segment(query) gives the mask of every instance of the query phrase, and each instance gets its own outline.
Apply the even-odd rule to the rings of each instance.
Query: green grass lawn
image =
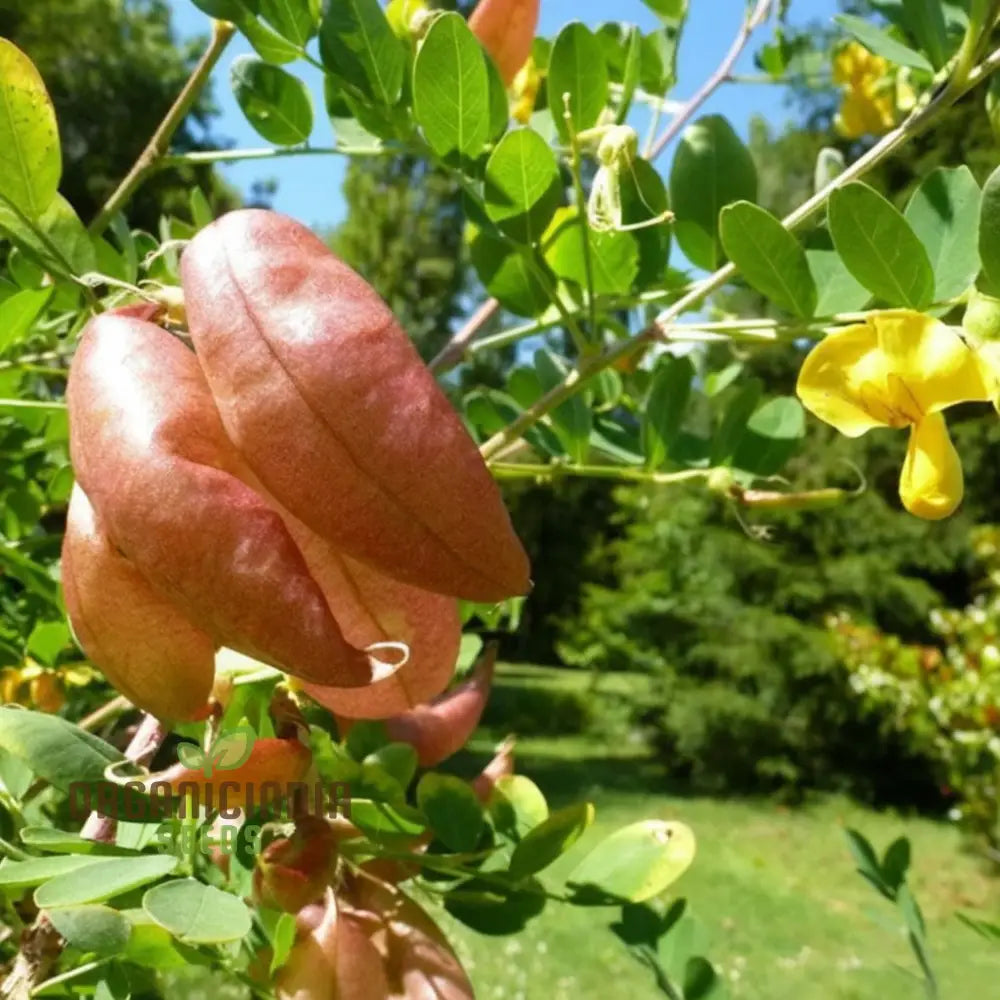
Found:
[[[730,996],[750,1000],[918,1000],[925,995],[895,910],[855,873],[842,829],[850,825],[864,832],[880,850],[901,833],[911,838],[914,858],[911,882],[927,919],[930,947],[943,998],[986,998],[1000,995],[1000,945],[992,947],[958,921],[956,911],[1000,916],[1000,882],[962,847],[957,829],[943,823],[868,810],[842,798],[818,798],[801,807],[787,807],[770,800],[693,798],[670,793],[661,766],[637,741],[617,740],[612,745],[582,736],[523,738],[519,743],[518,770],[536,780],[555,806],[586,796],[598,807],[595,825],[549,873],[565,872],[604,833],[646,817],[681,819],[693,827],[698,839],[698,858],[676,886],[701,926],[705,952],[726,978]],[[474,934],[444,915],[442,922],[455,932],[481,1000],[569,1000],[573,998],[640,998],[657,996],[651,976],[607,928],[618,911],[552,904],[516,938],[490,938]],[[485,758],[500,730],[482,730],[458,768],[468,774]]]

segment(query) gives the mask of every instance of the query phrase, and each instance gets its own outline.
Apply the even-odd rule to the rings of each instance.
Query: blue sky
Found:
[[[254,180],[274,179],[279,183],[273,206],[309,225],[328,226],[339,222],[345,213],[341,190],[345,164],[341,157],[312,156],[226,165],[224,175],[236,186],[247,191]],[[679,55],[679,83],[671,97],[682,100],[690,96],[717,65],[731,44],[746,7],[746,0],[693,0]],[[542,0],[541,34],[553,36],[565,22],[575,19],[594,26],[613,17],[651,30],[656,19],[640,0]],[[721,87],[705,107],[705,111],[725,114],[741,134],[745,135],[749,119],[760,113],[778,126],[787,119],[782,88],[771,85],[730,85]],[[238,147],[259,147],[267,145],[248,125],[234,99],[229,84],[229,68],[236,55],[253,51],[241,36],[231,43],[213,76],[215,98],[223,112],[215,127],[216,134],[232,139]],[[309,83],[318,120],[310,143],[317,146],[332,145],[333,133],[323,111],[321,74],[306,64],[293,64],[291,69]],[[188,0],[171,0],[176,31],[183,37],[207,33],[209,19]],[[799,22],[829,19],[837,10],[836,0],[792,0],[792,17]],[[737,66],[737,72],[753,72],[752,44]],[[768,37],[766,28],[759,33],[760,42]]]

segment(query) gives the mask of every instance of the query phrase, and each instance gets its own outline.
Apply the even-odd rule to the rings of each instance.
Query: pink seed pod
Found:
[[[193,625],[118,552],[101,529],[89,500],[78,484],[71,493],[62,552],[62,579],[64,598],[77,640],[90,658],[99,664],[113,685],[140,708],[168,720],[190,720],[204,712],[213,685],[215,644],[210,636]]]
[[[329,250],[312,232],[289,218],[264,210],[240,210],[225,215],[201,231],[187,247],[180,262],[189,330],[228,436],[269,493],[311,530],[350,557],[415,587],[472,600],[495,601],[527,592],[529,567],[497,488],[468,433],[394,317],[372,288]]]
[[[427,705],[423,705],[386,721],[386,728],[391,740],[410,743],[416,750],[420,767],[433,767],[452,755],[464,746],[478,725],[487,701],[492,680],[496,655],[496,646],[489,646],[484,652],[468,680]]]
[[[478,776],[472,781],[472,789],[482,804],[487,804],[498,779],[514,775],[515,761],[514,755],[515,745],[514,737],[508,737],[497,750],[495,755]]]
[[[195,355],[161,328],[135,319],[105,315],[93,320],[85,331],[71,369],[67,393],[71,435],[71,451],[77,477],[115,550],[195,628],[209,635],[216,645],[225,645],[310,680],[347,686],[368,684],[381,666],[346,641],[319,587],[279,515],[252,488],[238,478],[239,460],[228,442]]]
[[[278,972],[274,983],[276,1000],[391,1000],[382,958],[357,921],[342,912],[332,890],[328,890],[323,906],[312,905],[303,910],[298,921],[299,934],[286,962]]]
[[[469,27],[496,64],[505,86],[510,86],[518,72],[530,56],[539,17],[540,0],[481,0],[469,18]]]

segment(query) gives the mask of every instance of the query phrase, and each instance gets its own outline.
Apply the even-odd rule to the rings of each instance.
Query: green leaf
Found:
[[[39,885],[51,879],[99,862],[104,859],[72,854],[38,858],[22,861],[11,861],[7,859],[0,861],[0,892],[12,892]]]
[[[639,262],[638,245],[630,232],[596,232],[581,224],[576,209],[568,208],[556,212],[544,245],[544,258],[556,275],[574,282],[584,288],[589,287],[583,241],[585,232],[590,242],[591,274],[594,294],[627,294],[638,274]]]
[[[720,217],[720,236],[725,252],[750,285],[779,307],[805,320],[814,314],[817,301],[817,290],[803,249],[793,235],[770,213],[747,201],[740,201],[723,208]]]
[[[471,240],[470,255],[473,266],[480,280],[491,295],[499,300],[504,309],[522,317],[534,317],[543,313],[550,304],[549,294],[521,252],[504,241],[483,231],[477,231]]]
[[[959,296],[973,284],[981,266],[978,247],[982,193],[969,168],[965,165],[955,168],[938,168],[927,175],[912,196],[903,214],[927,251],[935,278],[934,300],[940,302]]]
[[[48,853],[86,855],[120,855],[121,851],[117,846],[84,838],[78,834],[64,831],[55,828],[37,826],[39,827],[26,827],[20,831],[21,843]]]
[[[490,91],[484,51],[462,17],[456,13],[445,13],[435,19],[419,49],[413,71],[414,114],[430,146],[438,156],[445,157],[453,151],[472,158],[480,153],[489,137],[490,121]]]
[[[662,217],[669,207],[669,200],[663,180],[650,162],[640,158],[635,161],[629,170],[623,172],[619,182],[623,225],[633,225]],[[665,221],[650,224],[629,233],[639,249],[639,268],[634,281],[639,290],[661,287],[669,259],[671,223]]]
[[[930,305],[934,296],[934,275],[927,252],[907,221],[886,199],[862,182],[853,182],[832,193],[829,204],[829,225],[834,244],[844,263],[858,281],[888,305],[921,310]]]
[[[378,843],[400,840],[410,841],[413,837],[422,835],[426,828],[420,816],[412,810],[390,806],[384,803],[352,798],[351,805],[350,820],[367,836]]]
[[[592,427],[592,412],[586,401],[579,393],[570,397],[551,412],[551,417],[557,433],[575,462],[584,463],[589,449],[589,439]],[[568,372],[566,366],[549,349],[539,349],[534,356],[535,369],[543,390],[547,391],[562,383]]]
[[[74,947],[81,951],[101,955],[113,955],[122,952],[127,946],[132,927],[126,917],[112,908],[101,905],[88,905],[79,907],[57,908],[47,912],[47,916],[57,931]]]
[[[897,901],[907,929],[914,938],[922,942],[926,937],[926,927],[921,909],[916,899],[907,885],[903,883],[899,888],[897,895]]]
[[[56,195],[62,169],[60,148],[55,112],[41,76],[29,58],[9,40],[0,37],[0,190],[7,199],[30,219],[37,219]]]
[[[685,131],[673,161],[670,178],[670,200],[675,212],[674,230],[679,247],[693,264],[713,272],[722,263],[723,249],[718,229],[720,211],[727,205],[738,200],[755,201],[757,194],[757,174],[751,155],[723,116],[714,115],[701,118]]]
[[[169,881],[144,893],[142,904],[143,910],[158,924],[166,929],[180,941],[191,945],[218,944],[240,940],[248,934],[252,926],[249,910],[239,898],[192,878]]]
[[[773,398],[763,404],[750,418],[746,425],[746,433],[740,438],[731,463],[736,467],[751,472],[758,476],[770,476],[776,474],[793,454],[806,431],[805,413],[797,398],[789,396]]]
[[[859,42],[876,54],[895,64],[933,73],[934,68],[926,57],[898,41],[886,31],[875,26],[862,17],[850,15],[837,15],[833,18]]]
[[[594,807],[590,802],[574,804],[556,811],[522,838],[513,851],[508,869],[512,877],[521,879],[540,871],[547,867],[568,850],[591,824],[594,817]]]
[[[286,961],[295,942],[296,934],[296,919],[293,913],[283,913],[277,921],[271,934],[272,956],[269,971],[272,976]]]
[[[313,127],[313,111],[311,98],[305,84],[298,78],[254,56],[245,55],[237,58],[231,68],[231,82],[234,96],[251,125],[264,139],[277,145],[288,146],[303,143],[308,139]]]
[[[763,390],[763,386],[759,379],[754,378],[749,380],[736,391],[726,408],[718,428],[713,435],[710,453],[710,464],[715,465],[728,464],[732,459],[739,444],[746,432],[747,424],[757,405]]]
[[[52,297],[54,289],[49,288],[38,290],[23,290],[0,302],[0,354],[23,341],[30,332],[34,323],[44,310]]]
[[[314,18],[311,0],[259,0],[259,15],[267,22],[283,37],[302,49],[316,31],[317,25]]]
[[[917,41],[921,49],[928,54],[934,69],[939,69],[945,65],[949,56],[947,31],[943,8],[942,0],[902,0],[902,4],[905,20],[911,34]]]
[[[666,355],[658,362],[651,381],[642,417],[642,445],[648,468],[655,470],[661,467],[670,455],[670,449],[683,423],[695,370],[691,358]]]
[[[451,775],[428,772],[421,778],[416,791],[418,805],[437,836],[449,849],[462,852],[474,850],[478,843],[483,824],[482,808],[470,786],[464,781]]]
[[[401,96],[408,57],[402,43],[392,31],[378,0],[338,0],[327,5],[320,29],[320,55],[325,68],[362,95],[384,107],[394,106]]]
[[[900,837],[893,841],[886,850],[880,867],[885,882],[894,890],[898,890],[904,881],[910,865],[911,855],[910,841],[905,837]]]
[[[893,899],[893,891],[885,882],[883,877],[880,863],[870,842],[860,832],[846,827],[845,832],[850,850],[855,862],[858,871],[872,886],[889,899]]]
[[[595,888],[618,899],[633,902],[642,902],[662,892],[680,877],[692,863],[695,853],[695,838],[690,828],[683,823],[659,820],[644,820],[620,829],[606,838],[581,860],[566,879],[568,884]]]
[[[67,278],[95,270],[97,261],[95,247],[76,213],[63,196],[57,193],[42,214],[35,220],[28,220],[9,205],[0,190],[0,231],[42,268],[57,276]]]
[[[683,994],[684,1000],[706,1000],[714,995],[718,995],[717,987],[721,986],[714,968],[708,960],[700,956],[691,956],[685,965],[683,981]]]
[[[360,720],[351,727],[346,740],[346,747],[350,755],[359,762],[371,753],[386,745],[390,742],[384,721],[379,720]]]
[[[526,245],[537,242],[549,224],[563,194],[558,164],[552,150],[539,134],[527,128],[512,130],[502,138],[493,151],[486,165],[484,189],[485,208],[489,218],[512,239]]]
[[[363,764],[380,768],[399,784],[400,788],[405,791],[415,775],[418,767],[418,760],[416,752],[411,744],[399,742],[394,742],[382,747],[365,757]]]
[[[105,768],[124,759],[122,754],[110,745],[58,716],[10,707],[0,707],[0,747],[29,763],[37,776],[44,779],[62,791],[67,791],[74,782],[97,782],[103,780]]]
[[[466,398],[466,411],[473,424],[487,434],[496,433],[521,414],[524,407],[511,395],[495,390],[476,390]],[[542,422],[525,433],[525,438],[540,454],[554,456],[563,456],[566,452],[561,440],[550,427]]]
[[[301,50],[272,28],[255,17],[245,16],[238,21],[240,30],[260,57],[269,63],[282,64],[294,61],[302,55]]]
[[[615,119],[617,124],[625,123],[639,80],[642,61],[642,47],[643,37],[641,31],[634,25],[630,25],[627,30],[627,44],[621,81],[622,91],[619,101]]]
[[[549,815],[547,804],[544,795],[535,783],[524,775],[508,775],[500,778],[495,784],[490,796],[488,807],[495,826],[499,831],[519,840],[529,831],[544,821]]]
[[[852,275],[835,250],[807,250],[805,255],[819,293],[816,309],[816,316],[831,316],[839,313],[859,311],[871,300],[871,293]]]
[[[91,863],[51,879],[34,891],[35,904],[41,908],[65,907],[105,901],[169,874],[174,870],[178,862],[177,858],[159,855],[149,855],[136,857],[120,857],[112,859],[99,859],[87,858]]]
[[[979,241],[979,250],[984,272],[994,288],[1000,287],[1000,166],[990,174],[983,188],[980,218]]]
[[[516,888],[501,885],[491,879],[471,878],[447,893],[444,898],[445,908],[451,915],[479,933],[489,935],[508,935],[516,933],[524,928],[530,919],[542,912],[547,901],[542,887],[534,878]]]
[[[566,119],[566,94],[569,101],[569,112],[575,133],[579,133],[595,125],[608,100],[608,83],[607,68],[601,45],[595,35],[581,22],[574,21],[563,27],[556,39],[550,57],[547,84],[549,107],[559,135],[565,143],[569,141],[570,134]]]
[[[129,909],[122,911],[131,924],[131,934],[125,951],[124,960],[149,969],[170,969],[188,965],[191,959],[179,949],[169,931],[157,924],[142,909]]]

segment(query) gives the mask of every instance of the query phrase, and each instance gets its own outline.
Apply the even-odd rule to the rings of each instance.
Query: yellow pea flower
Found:
[[[527,60],[515,76],[510,88],[511,114],[514,119],[523,124],[528,124],[535,108],[536,98],[542,82],[542,74],[531,56]]]
[[[857,437],[878,426],[910,427],[910,437],[899,485],[901,499],[906,510],[922,518],[937,519],[949,516],[959,505],[963,492],[962,469],[940,411],[964,401],[991,401],[993,379],[984,360],[954,329],[929,316],[910,310],[887,310],[871,314],[866,322],[833,331],[808,354],[798,377],[797,392],[806,409],[848,437]]]
[[[843,88],[844,94],[835,125],[838,131],[847,138],[854,139],[870,134],[882,134],[893,127],[896,114],[896,100],[889,74],[889,63],[853,40],[838,51],[833,58],[833,80]]]

